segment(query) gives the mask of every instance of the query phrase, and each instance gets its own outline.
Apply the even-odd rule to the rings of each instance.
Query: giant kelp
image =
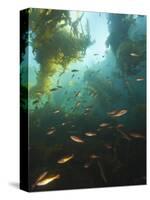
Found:
[[[87,85],[92,88],[95,92],[96,90],[97,98],[93,99],[94,103],[95,104],[102,109],[106,109],[106,110],[102,112],[105,112],[110,109],[111,109],[111,105],[115,103],[116,101],[116,97],[118,100],[120,96],[120,92],[114,87],[113,86],[113,80],[109,80],[101,75],[100,73],[95,74],[93,79],[91,76],[90,76],[93,71],[91,70],[87,70],[85,73],[84,78],[86,82],[87,80]]]
[[[140,64],[145,60],[146,56],[146,37],[144,36],[138,40],[135,41],[133,37],[131,38],[129,32],[131,32],[134,26],[135,28],[136,26],[136,18],[139,18],[132,15],[123,15],[109,14],[108,21],[109,27],[109,31],[110,33],[107,39],[106,44],[108,46],[110,46],[116,57],[117,65],[124,75],[124,76],[129,75],[134,75],[141,70],[143,64]]]
[[[32,33],[31,36],[33,51],[35,55],[37,61],[40,65],[40,69],[38,73],[37,80],[37,84],[32,91],[39,91],[42,93],[48,93],[51,86],[51,78],[56,72],[60,71],[64,71],[70,63],[74,62],[81,59],[85,55],[87,47],[92,44],[90,37],[89,27],[87,21],[86,30],[79,31],[77,28],[79,26],[79,22],[83,17],[78,18],[73,22],[72,22],[68,11],[43,10],[43,9],[36,10],[32,9],[30,12],[30,29]],[[75,35],[75,30],[78,31]]]
[[[134,22],[135,21],[133,17],[133,15],[114,14],[109,14],[108,17],[108,21],[109,31],[110,33],[107,39],[106,44],[108,47],[109,45],[115,54],[119,46],[122,42],[122,41],[127,39],[128,37],[128,31],[130,27]]]
[[[146,56],[146,44],[145,40],[137,41],[136,42],[129,40],[124,40],[119,46],[117,50],[117,53],[118,65],[122,71],[126,74],[131,75],[137,73],[140,69],[140,68],[136,66],[139,66],[141,62],[141,61],[145,60]],[[132,56],[132,54],[134,55],[134,54],[138,56]]]

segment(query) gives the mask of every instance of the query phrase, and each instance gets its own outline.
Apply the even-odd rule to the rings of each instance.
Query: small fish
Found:
[[[108,127],[109,125],[109,123],[101,123],[99,126],[102,128]]]
[[[95,155],[97,154],[94,154],[90,155],[90,158],[93,159],[97,159],[101,156]]]
[[[48,131],[47,135],[51,135],[57,131],[54,129],[49,131]]]
[[[50,91],[57,91],[59,89],[57,88],[54,88],[50,89]]]
[[[72,76],[72,79],[75,75],[74,73]]]
[[[143,81],[145,79],[142,77],[140,77],[135,80],[138,82]]]
[[[139,55],[138,54],[133,52],[134,53],[130,53],[130,56],[135,57],[139,57]]]
[[[39,103],[39,99],[37,99],[33,101],[33,104],[35,104]]]
[[[75,98],[76,97],[80,96],[80,91],[79,91],[75,94]]]
[[[92,132],[86,132],[85,135],[90,137],[95,136],[96,136],[96,133]]]
[[[84,109],[86,110],[84,111],[88,112],[92,109],[89,107],[88,107]]]
[[[70,72],[78,72],[80,70],[74,69]]]
[[[64,122],[60,125],[65,126],[66,124],[66,122]]]
[[[108,116],[109,115],[112,117],[120,117],[124,115],[128,112],[127,109],[121,109],[123,110],[118,110],[110,112],[109,112]]]
[[[124,115],[128,112],[127,109],[123,109],[117,112],[117,113],[112,116],[114,117],[119,117]]]
[[[48,171],[43,172],[37,179],[36,182],[38,182],[44,178],[48,173]]]
[[[88,162],[84,164],[84,168],[87,168],[85,169],[89,168],[89,167],[91,163],[89,162]]]
[[[71,139],[76,142],[79,143],[84,143],[84,142],[80,137],[74,136],[70,136],[70,140]]]
[[[95,56],[96,56],[100,55],[97,53],[92,54]]]
[[[42,94],[41,92],[36,92],[36,96],[40,97]]]
[[[47,177],[47,178],[41,180],[36,183],[36,186],[42,186],[46,185],[51,182],[55,180],[60,178],[60,174],[58,174],[56,175]]]
[[[74,155],[73,154],[70,156],[71,155],[67,156],[66,156],[57,161],[58,164],[63,164],[67,162],[72,159],[73,159]]]
[[[57,88],[61,88],[59,89],[64,88],[60,85],[57,85]]]
[[[118,128],[117,131],[121,134],[123,138],[129,141],[131,140],[131,139],[128,134],[123,131],[122,130]]]
[[[137,139],[145,139],[145,138],[142,134],[138,133],[128,133],[130,137]]]
[[[60,113],[60,110],[57,110],[52,113],[54,114],[56,114]]]
[[[36,188],[35,187],[39,181],[41,181],[48,173],[48,171],[43,172],[38,178],[37,178],[35,182],[32,186],[32,188]]]
[[[77,102],[76,105],[76,107],[79,107],[81,103],[79,102]]]

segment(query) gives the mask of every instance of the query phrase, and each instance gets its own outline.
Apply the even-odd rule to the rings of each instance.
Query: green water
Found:
[[[21,102],[22,100],[21,109],[29,114],[29,186],[31,191],[97,187],[132,185],[141,184],[145,184],[146,180],[146,17],[138,15],[128,15],[88,12],[64,11],[36,9],[29,9],[29,29],[27,32],[27,41],[22,58],[21,67],[21,74],[22,86],[25,92],[27,90],[29,95],[28,100],[22,95]],[[43,172],[47,172],[45,178],[59,174],[59,178],[49,183],[42,186],[37,186],[37,179]],[[58,163],[59,159],[73,155],[73,158],[62,164]],[[78,141],[73,140],[71,136],[76,136]],[[86,136],[89,132],[95,134],[92,136]],[[120,111],[125,111],[125,113],[119,115]],[[96,159],[91,156],[96,154]],[[28,73],[28,81],[26,78]]]

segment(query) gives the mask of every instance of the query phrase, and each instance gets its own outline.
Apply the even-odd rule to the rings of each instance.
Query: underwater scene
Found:
[[[20,100],[21,112],[28,117],[28,154],[29,166],[28,170],[30,191],[39,191],[86,188],[135,185],[146,184],[146,16],[140,15],[106,13],[43,9],[30,9],[23,10],[21,17],[22,22],[21,33],[21,67],[20,71],[21,89]],[[24,20],[28,17],[28,21]]]

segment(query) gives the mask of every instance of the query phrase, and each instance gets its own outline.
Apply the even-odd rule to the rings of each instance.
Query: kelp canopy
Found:
[[[50,92],[51,84],[51,77],[57,72],[64,72],[68,65],[84,57],[86,50],[92,43],[90,36],[88,21],[87,21],[85,29],[82,27],[81,20],[83,15],[78,18],[72,22],[71,18],[68,11],[64,11],[41,9],[29,9],[30,21],[29,27],[30,29],[31,43],[35,57],[36,61],[40,64],[40,69],[37,75],[37,82],[36,86],[32,88],[31,93],[33,94],[37,91],[45,94]]]

